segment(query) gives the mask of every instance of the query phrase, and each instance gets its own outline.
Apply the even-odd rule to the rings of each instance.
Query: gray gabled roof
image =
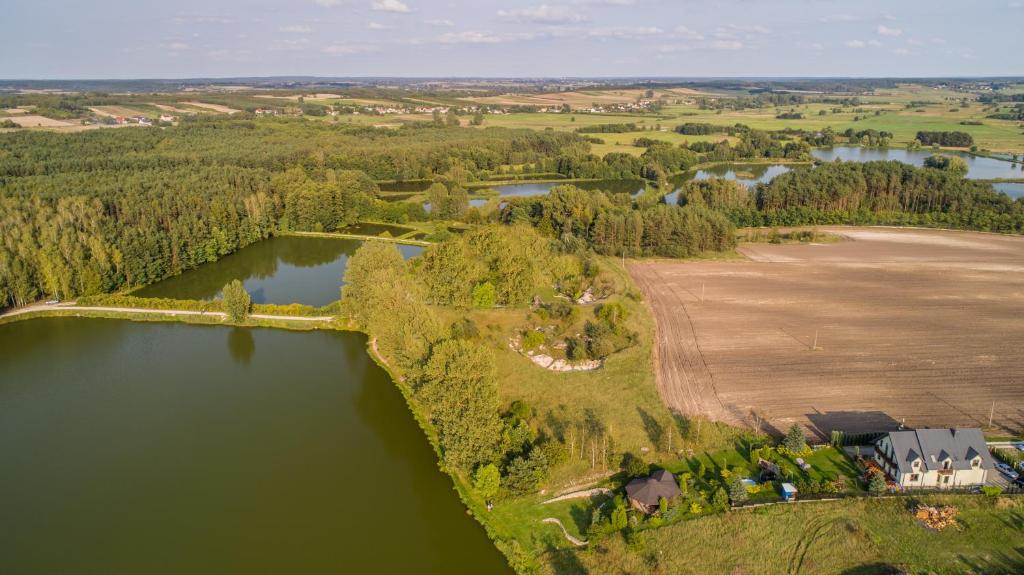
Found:
[[[921,459],[921,471],[925,471],[942,469],[943,463],[947,458],[951,460],[951,470],[971,470],[971,459],[981,456],[981,468],[992,469],[994,466],[981,431],[975,428],[957,428],[955,429],[924,429],[890,432],[888,436],[892,445],[895,456],[895,461],[901,473],[913,472],[912,462],[916,459]]]
[[[652,506],[658,505],[662,497],[670,500],[682,494],[673,475],[665,470],[658,470],[649,477],[635,479],[629,482],[626,487],[627,496],[645,505]]]

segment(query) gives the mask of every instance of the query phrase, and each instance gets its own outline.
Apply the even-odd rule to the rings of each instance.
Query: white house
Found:
[[[903,488],[946,488],[976,486],[985,484],[989,470],[994,469],[994,461],[987,448],[982,432],[975,428],[958,428],[954,429],[924,429],[890,432],[875,442],[875,459],[886,473]]]

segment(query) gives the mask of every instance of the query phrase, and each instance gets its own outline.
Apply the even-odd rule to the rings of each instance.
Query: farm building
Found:
[[[681,491],[677,482],[673,475],[665,470],[658,470],[648,477],[635,479],[626,484],[626,491],[629,502],[634,507],[647,513],[651,513],[659,508],[660,500],[663,498],[669,501],[681,495]]]
[[[957,428],[953,429],[923,429],[889,432],[875,442],[875,459],[886,473],[902,487],[915,488],[947,488],[983,485],[987,478],[988,471],[994,468],[994,462],[987,448],[982,432],[975,428]]]

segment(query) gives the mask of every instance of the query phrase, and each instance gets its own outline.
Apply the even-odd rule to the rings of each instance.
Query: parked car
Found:
[[[1021,488],[1024,488],[1024,477],[1019,477],[1013,482],[1013,486]]]
[[[1017,481],[1020,477],[1018,473],[1009,465],[1005,463],[1000,462],[995,465],[996,469],[1003,475],[1012,481]]]
[[[60,303],[60,300],[58,299],[53,299],[45,301],[46,305],[55,305]]]

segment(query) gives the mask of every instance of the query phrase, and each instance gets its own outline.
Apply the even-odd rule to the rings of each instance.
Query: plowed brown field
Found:
[[[720,420],[756,426],[759,417],[780,431],[797,421],[825,438],[831,429],[870,431],[892,428],[902,422],[912,426],[988,426],[992,406],[994,431],[1019,433],[1024,427],[1024,238],[963,232],[878,228],[824,228],[846,237],[846,241],[822,245],[745,244],[739,249],[750,261],[667,262],[658,261],[630,263],[630,273],[643,291],[657,322],[658,388],[668,406],[684,414],[703,413]]]

